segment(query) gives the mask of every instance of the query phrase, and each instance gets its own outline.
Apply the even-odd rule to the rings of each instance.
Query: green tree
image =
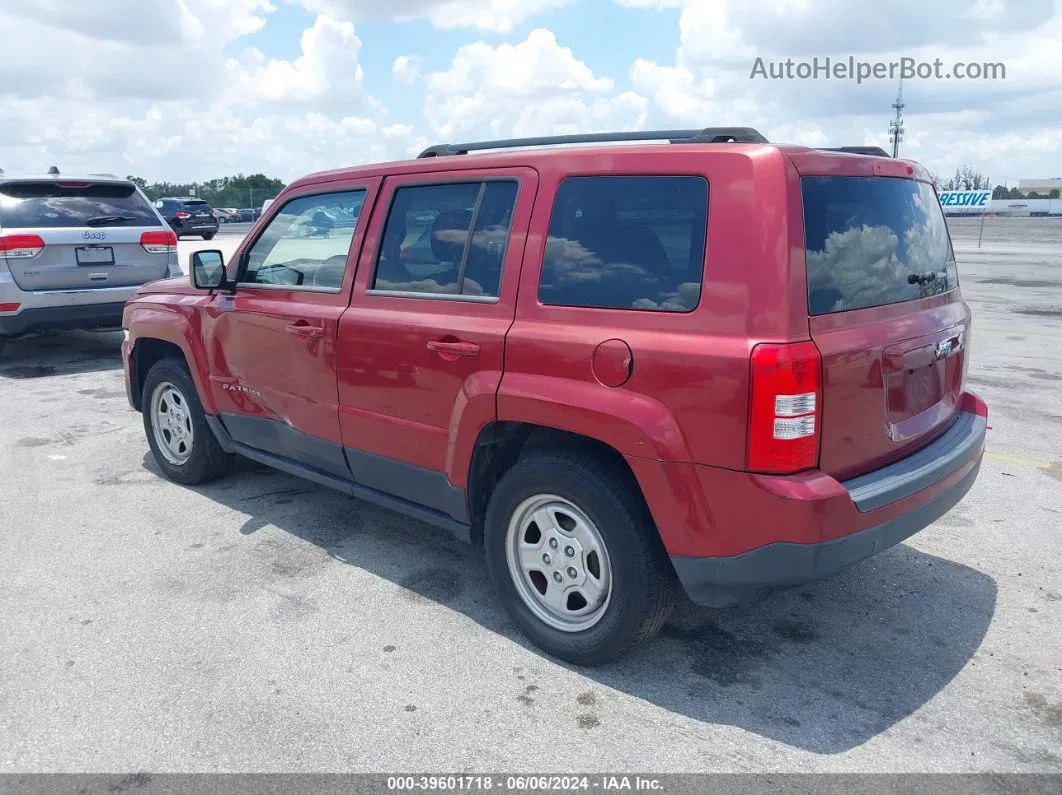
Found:
[[[285,186],[284,181],[259,173],[249,175],[238,174],[233,176],[220,177],[198,182],[175,183],[171,182],[159,182],[149,183],[142,178],[131,175],[127,177],[141,188],[152,201],[169,196],[183,197],[191,195],[194,189],[196,196],[206,201],[214,207],[231,207],[236,208],[259,207],[266,199],[275,198]]]
[[[989,178],[970,166],[965,165],[955,171],[955,175],[942,183],[941,189],[948,191],[975,190],[984,190],[990,188],[991,182]]]

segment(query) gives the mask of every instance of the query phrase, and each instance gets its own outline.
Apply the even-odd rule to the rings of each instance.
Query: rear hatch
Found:
[[[193,229],[200,228],[211,228],[217,225],[217,220],[214,214],[213,208],[205,201],[200,200],[182,201],[183,211],[189,215],[189,218],[183,220],[184,227]]]
[[[22,252],[33,256],[4,256],[4,263],[16,284],[23,290],[98,288],[137,285],[165,277],[170,265],[176,265],[177,250],[156,245],[150,253],[141,243],[142,233],[166,230],[155,212],[131,182],[75,182],[48,180],[26,180],[0,184],[0,236],[19,243]]]
[[[804,176],[800,179],[804,214],[810,333],[822,356],[823,392],[820,468],[842,480],[876,469],[913,452],[939,436],[951,424],[961,399],[969,338],[969,311],[959,293],[953,250],[939,202],[931,185],[911,178],[884,176]]]

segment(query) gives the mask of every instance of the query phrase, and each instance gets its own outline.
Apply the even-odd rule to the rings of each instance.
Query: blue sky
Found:
[[[480,31],[477,38],[493,44],[524,39],[534,28],[545,28],[553,31],[561,42],[580,42],[579,57],[596,73],[618,75],[617,85],[623,90],[631,86],[626,74],[630,64],[630,52],[654,61],[665,61],[673,57],[678,41],[679,8],[625,8],[610,0],[584,0],[548,10],[506,32]],[[441,29],[424,20],[415,19],[402,22],[371,20],[360,23],[356,29],[363,45],[360,61],[365,70],[367,89],[375,95],[386,95],[396,115],[412,118],[419,114],[423,101],[422,87],[416,86],[396,92],[391,80],[391,67],[396,57],[413,53],[421,57],[423,71],[444,71],[457,47],[469,42],[468,31],[459,29]],[[261,30],[228,44],[225,53],[236,58],[245,47],[254,47],[276,58],[295,59],[300,53],[298,33],[314,24],[315,14],[300,5],[280,2]]]
[[[888,145],[887,128],[897,81],[750,80],[753,62],[824,57],[886,62],[901,59],[1003,63],[1007,78],[980,81],[912,80],[905,85],[907,136],[901,152],[943,175],[966,163],[1000,181],[1062,175],[1062,73],[1057,67],[1057,42],[1062,40],[1062,0],[670,0],[104,0],[53,0],[47,4],[0,0],[0,18],[5,19],[5,59],[0,64],[0,165],[21,170],[45,170],[53,161],[69,168],[117,171],[176,181],[258,170],[290,180],[306,172],[373,160],[404,158],[431,142],[589,131],[736,125],[755,126],[773,140],[818,146],[856,144]],[[192,88],[185,76],[204,77]]]

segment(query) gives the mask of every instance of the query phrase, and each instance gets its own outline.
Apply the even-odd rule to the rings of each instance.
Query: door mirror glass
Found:
[[[190,271],[194,286],[200,289],[212,289],[220,287],[225,282],[225,272],[223,255],[220,250],[204,250],[192,253],[190,257]]]

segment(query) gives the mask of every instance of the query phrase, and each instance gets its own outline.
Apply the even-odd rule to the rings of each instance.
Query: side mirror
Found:
[[[191,253],[189,260],[189,269],[194,286],[199,289],[218,289],[225,283],[226,277],[223,254],[220,250],[202,250]]]

